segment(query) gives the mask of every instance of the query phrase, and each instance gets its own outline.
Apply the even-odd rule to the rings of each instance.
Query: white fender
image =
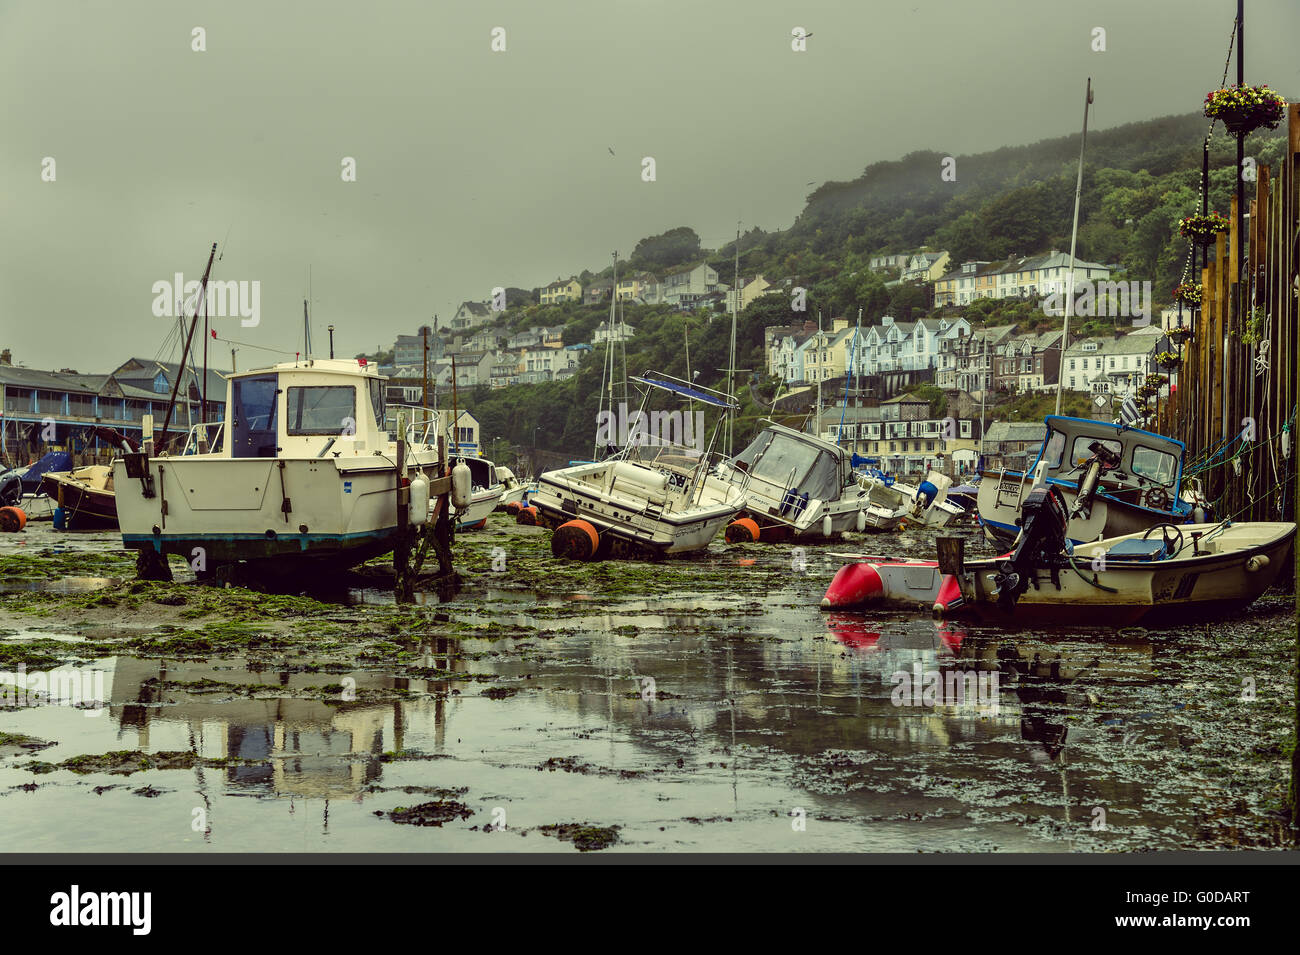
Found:
[[[409,501],[408,505],[409,521],[412,525],[423,525],[428,521],[429,511],[430,487],[429,482],[422,472],[417,474],[412,478],[409,488]]]
[[[451,471],[451,503],[456,510],[464,510],[469,506],[471,498],[471,471],[463,461],[456,464]]]

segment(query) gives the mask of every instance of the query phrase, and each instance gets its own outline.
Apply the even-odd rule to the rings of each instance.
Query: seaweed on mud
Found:
[[[468,818],[473,815],[473,811],[463,804],[450,799],[441,799],[427,802],[411,807],[399,807],[386,813],[387,817],[395,823],[408,825],[441,827],[445,823]],[[381,811],[376,815],[386,815]]]
[[[578,851],[583,852],[602,850],[618,842],[620,826],[616,825],[607,827],[598,826],[587,823],[566,823],[540,826],[539,831],[546,835],[554,837],[562,841],[572,843]]]
[[[84,754],[68,758],[57,764],[35,761],[24,764],[21,768],[37,774],[43,774],[59,770],[66,770],[81,775],[93,773],[105,773],[115,775],[130,775],[137,772],[155,769],[191,769],[197,766],[219,768],[234,765],[254,765],[265,764],[266,760],[254,760],[225,758],[215,759],[201,757],[193,751],[171,751],[148,754],[137,750],[125,750],[98,754]]]

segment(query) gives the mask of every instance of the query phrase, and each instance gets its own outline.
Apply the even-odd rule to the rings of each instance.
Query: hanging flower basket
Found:
[[[1204,106],[1204,113],[1207,117],[1222,120],[1231,133],[1241,135],[1263,127],[1275,130],[1285,115],[1286,101],[1277,93],[1265,85],[1257,86],[1234,86],[1213,91],[1207,94]]]
[[[1204,245],[1214,242],[1216,236],[1229,230],[1230,226],[1230,220],[1216,212],[1211,212],[1205,215],[1193,215],[1182,218],[1179,223],[1179,231],[1181,236]]]
[[[1203,291],[1200,283],[1182,283],[1175,287],[1173,291],[1174,298],[1189,306],[1198,307],[1201,305],[1203,297]]]
[[[1193,338],[1193,328],[1189,325],[1180,325],[1172,328],[1167,332],[1167,336],[1172,343],[1179,346]]]
[[[1170,351],[1158,352],[1153,358],[1157,366],[1164,368],[1178,368],[1183,359],[1176,353]]]

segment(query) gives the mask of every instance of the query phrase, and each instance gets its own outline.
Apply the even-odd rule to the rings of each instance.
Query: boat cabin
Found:
[[[1086,463],[1093,453],[1089,446],[1097,442],[1118,458],[1118,467],[1102,473],[1099,487],[1106,494],[1125,496],[1132,503],[1172,510],[1179,505],[1185,447],[1182,442],[1157,434],[1107,422],[1062,416],[1046,416],[1047,434],[1038,456],[1027,473],[1033,474],[1042,462],[1046,463],[1045,475],[1048,480],[1075,485],[1083,474]]]
[[[780,503],[791,492],[805,500],[833,501],[839,499],[843,488],[854,483],[850,455],[843,449],[810,435],[779,425],[770,425],[757,435],[753,441],[730,461],[733,481],[742,481],[748,476],[748,490]]]
[[[218,453],[225,457],[314,458],[330,455],[370,455],[388,450],[389,437],[383,423],[385,417],[383,377],[356,361],[331,359],[288,362],[231,376],[228,383],[228,418],[224,430],[224,445]]]

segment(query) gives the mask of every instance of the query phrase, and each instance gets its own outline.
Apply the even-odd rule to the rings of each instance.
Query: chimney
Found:
[[[10,349],[6,348],[2,351],[0,351],[0,366],[12,366],[12,354]]]

